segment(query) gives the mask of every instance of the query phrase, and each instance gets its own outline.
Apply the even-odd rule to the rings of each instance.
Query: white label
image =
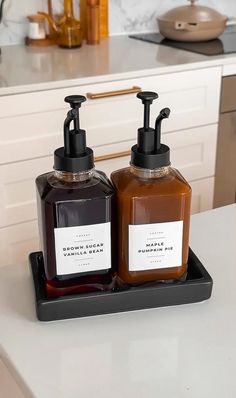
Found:
[[[109,221],[108,223],[62,228],[54,228],[55,243],[56,261],[57,275],[63,275],[107,269],[111,268],[111,225]]]
[[[182,265],[182,251],[183,229],[183,221],[174,221],[176,222],[155,223],[151,224],[133,225],[129,225],[129,271],[140,271],[154,269],[177,267]]]

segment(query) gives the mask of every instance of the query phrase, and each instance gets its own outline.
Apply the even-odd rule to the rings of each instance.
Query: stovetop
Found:
[[[205,42],[181,42],[169,40],[165,38],[159,33],[155,33],[139,34],[131,35],[128,37],[135,39],[176,48],[201,54],[209,56],[228,54],[236,52],[236,25],[232,25],[227,27],[224,33],[217,39]]]

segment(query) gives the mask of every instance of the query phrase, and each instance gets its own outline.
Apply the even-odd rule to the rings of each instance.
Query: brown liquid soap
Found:
[[[46,288],[48,296],[55,297],[78,293],[108,290],[112,290],[114,286],[114,266],[112,260],[111,245],[114,192],[112,185],[103,173],[94,170],[94,164],[93,151],[86,146],[86,136],[85,131],[80,129],[79,116],[79,108],[86,98],[82,96],[70,96],[65,99],[72,107],[68,114],[64,124],[64,142],[65,146],[57,149],[54,154],[54,171],[39,176],[36,180],[38,207],[38,217],[46,280]],[[75,124],[72,130],[70,125]]]
[[[178,280],[186,274],[188,257],[191,192],[191,188],[181,174],[170,166],[170,149],[165,145],[160,143],[160,137],[161,123],[163,119],[169,117],[170,110],[166,108],[162,110],[156,120],[155,129],[149,127],[150,107],[154,99],[158,97],[157,93],[147,92],[142,92],[137,95],[145,106],[144,121],[144,127],[138,130],[138,143],[131,150],[131,163],[129,167],[113,172],[111,178],[116,192],[118,216],[118,275],[122,282],[133,285],[154,281]]]

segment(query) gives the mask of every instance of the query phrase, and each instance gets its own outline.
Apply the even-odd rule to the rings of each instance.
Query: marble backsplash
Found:
[[[114,35],[137,32],[142,32],[155,31],[157,28],[156,17],[171,8],[186,4],[186,0],[109,0],[109,13],[110,19],[109,23],[110,35]],[[46,10],[47,0],[6,0],[4,6],[4,13],[3,20],[0,26],[0,45],[15,44],[22,43],[27,33],[27,28],[28,24],[25,16],[35,13],[39,10]],[[227,15],[236,17],[236,0],[203,0],[199,3],[218,9],[222,13]],[[62,8],[63,0],[53,0],[53,5],[55,12],[59,12]],[[74,0],[75,15],[79,15],[79,0]]]
[[[157,30],[157,24],[156,19],[158,15],[161,15],[169,9],[187,4],[187,0],[110,0],[110,33],[114,35],[115,34],[139,32],[152,32]],[[231,17],[232,16],[236,17],[236,0],[200,0],[199,4],[211,7],[216,9],[222,13]]]

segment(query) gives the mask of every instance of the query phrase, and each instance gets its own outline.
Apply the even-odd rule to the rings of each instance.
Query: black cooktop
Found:
[[[210,56],[217,55],[235,53],[236,51],[236,26],[232,25],[227,27],[224,33],[217,39],[205,42],[194,42],[196,43],[188,42],[182,42],[174,41],[166,39],[159,33],[155,33],[139,34],[131,35],[128,37],[135,39],[176,48],[201,54]]]

